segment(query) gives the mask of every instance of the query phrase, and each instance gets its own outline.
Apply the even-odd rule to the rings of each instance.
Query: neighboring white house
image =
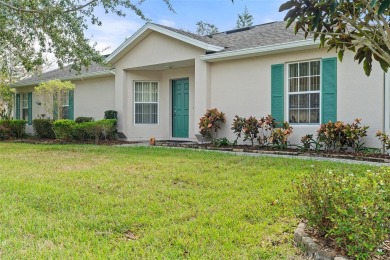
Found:
[[[44,113],[32,89],[40,82],[52,79],[70,80],[77,85],[73,97],[69,102],[69,117],[90,116],[100,120],[105,110],[117,110],[119,117],[119,130],[129,139],[148,139],[152,136],[158,139],[176,139],[195,140],[195,136],[198,132],[198,120],[210,108],[217,108],[226,114],[227,121],[219,135],[234,139],[233,133],[230,129],[234,115],[259,117],[271,114],[279,121],[289,121],[293,127],[292,143],[299,143],[302,136],[315,133],[321,123],[339,120],[351,122],[356,118],[363,118],[362,124],[370,126],[366,143],[369,147],[381,145],[374,136],[376,131],[389,130],[389,77],[375,63],[370,77],[365,76],[361,67],[354,61],[352,53],[347,53],[342,64],[337,60],[335,53],[318,48],[318,43],[314,43],[312,39],[307,40],[301,35],[296,35],[290,30],[285,30],[285,22],[274,22],[215,34],[203,37],[179,30],[151,23],[147,23],[110,55],[107,59],[112,69],[98,66],[94,66],[80,75],[64,70],[51,71],[40,76],[22,80],[15,85],[17,96],[15,116],[21,118],[32,119]]]

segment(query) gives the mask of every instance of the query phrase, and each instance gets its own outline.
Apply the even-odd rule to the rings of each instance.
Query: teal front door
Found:
[[[188,135],[189,123],[189,83],[188,79],[182,79],[178,80],[172,80],[172,119],[173,117],[172,124],[172,136],[182,138],[188,138],[189,134]]]

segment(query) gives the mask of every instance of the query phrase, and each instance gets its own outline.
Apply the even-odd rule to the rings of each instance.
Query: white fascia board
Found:
[[[184,35],[170,30],[151,23],[147,23],[142,27],[128,39],[123,43],[113,52],[106,58],[106,62],[110,63],[115,62],[120,58],[120,54],[127,49],[141,36],[147,31],[150,30],[155,31],[160,33],[171,37],[181,41],[209,51],[220,51],[224,49],[224,47],[214,45],[203,42]]]
[[[255,56],[259,56],[278,53],[287,52],[293,50],[300,50],[314,48],[319,46],[319,43],[314,43],[313,39],[307,40],[297,41],[279,44],[249,48],[243,49],[212,54],[199,56],[201,60],[211,62],[216,62],[225,60],[242,58]]]
[[[57,78],[56,79],[63,81],[67,80],[70,81],[74,81],[87,79],[96,78],[107,76],[114,76],[115,74],[115,70],[107,70],[103,71],[100,71],[96,72],[86,73],[78,75],[69,76]],[[29,82],[22,84],[14,83],[16,84],[11,85],[12,88],[16,88],[27,87],[37,85],[43,82],[50,80],[51,79],[46,79],[42,80],[38,80]]]

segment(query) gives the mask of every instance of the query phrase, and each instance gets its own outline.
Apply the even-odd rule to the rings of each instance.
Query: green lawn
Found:
[[[295,200],[292,186],[299,174],[316,169],[345,169],[349,171],[367,170],[369,166],[348,165],[290,159],[242,157],[212,152],[142,147],[137,148],[76,145],[39,145],[0,143],[0,259],[41,258],[105,258],[135,258],[248,259],[296,259],[299,252],[292,245],[293,232],[299,220],[294,215]]]

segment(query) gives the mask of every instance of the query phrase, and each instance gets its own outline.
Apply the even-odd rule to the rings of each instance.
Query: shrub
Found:
[[[301,139],[302,144],[303,144],[301,148],[303,151],[307,151],[308,150],[313,149],[317,151],[322,148],[322,144],[313,139],[313,135],[312,134],[308,134],[304,136]]]
[[[345,249],[349,255],[358,259],[365,259],[387,238],[390,231],[390,170],[387,168],[373,172],[369,171],[362,173],[356,174],[345,172],[316,172],[302,176],[302,180],[300,185],[298,185],[298,199],[301,203],[300,212],[302,216],[308,220],[308,224],[318,230],[321,235],[333,240],[337,247]]]
[[[10,130],[2,125],[0,125],[0,141],[2,141],[10,138]]]
[[[258,120],[254,117],[250,116],[249,118],[244,120],[244,125],[242,131],[244,135],[244,141],[249,140],[250,140],[253,148],[254,145],[254,140],[256,139],[259,132]]]
[[[100,120],[97,122],[100,126],[102,131],[102,136],[106,139],[114,139],[116,138],[117,128],[117,120],[115,119],[103,119],[105,120]]]
[[[272,132],[273,132],[277,124],[275,121],[275,119],[270,115],[265,116],[267,117],[262,117],[260,118],[258,123],[259,131],[259,135],[258,139],[257,139],[260,146],[266,146],[270,144],[270,137],[272,136]]]
[[[361,151],[364,147],[363,148],[362,138],[367,136],[367,132],[368,126],[361,126],[361,119],[357,119],[351,124],[346,124],[341,121],[333,122],[329,121],[327,124],[322,124],[317,132],[318,136],[318,142],[322,143],[326,151],[334,150],[338,150],[343,148],[350,147],[356,152]]]
[[[77,117],[75,120],[76,123],[79,123],[90,122],[94,121],[94,118],[92,117]]]
[[[62,140],[72,140],[73,128],[76,123],[72,120],[64,119],[60,120],[57,120],[53,122],[53,128],[56,138]]]
[[[200,134],[204,137],[208,138],[214,143],[215,138],[217,138],[218,134],[218,129],[220,129],[222,124],[226,122],[225,116],[223,112],[219,112],[217,108],[213,108],[215,109],[211,109],[207,110],[206,114],[201,118],[199,124]],[[215,132],[215,136],[214,138],[214,134]]]
[[[232,144],[228,139],[224,137],[224,138],[215,139],[214,145],[217,147],[223,147],[230,146]]]
[[[284,122],[282,125],[282,128],[277,128],[272,131],[270,138],[270,143],[271,143],[275,146],[282,149],[286,149],[288,145],[288,141],[287,140],[290,135],[291,135],[292,131],[293,128],[290,126],[288,122]]]
[[[105,111],[104,114],[104,119],[114,119],[118,120],[117,119],[118,112],[114,110],[107,110],[109,111]]]
[[[53,139],[55,138],[55,134],[53,130],[53,121],[49,119],[34,119],[33,122],[33,127],[36,134],[39,138],[44,138]]]
[[[10,130],[10,136],[16,138],[24,138],[26,135],[26,130],[25,132],[27,121],[23,120],[0,120],[0,125]]]
[[[247,119],[238,116],[237,114],[233,120],[233,121],[231,129],[236,136],[236,140],[234,141],[234,145],[237,145],[238,140],[241,136],[244,127],[245,121]]]
[[[85,124],[89,122],[86,122],[82,123],[77,123],[72,126],[72,135],[73,139],[81,141],[87,141],[92,138],[91,137],[87,132],[86,127],[87,129],[87,124]]]
[[[383,147],[384,146],[386,149],[390,149],[390,136],[380,131],[379,131],[376,133],[376,137],[381,141]]]

